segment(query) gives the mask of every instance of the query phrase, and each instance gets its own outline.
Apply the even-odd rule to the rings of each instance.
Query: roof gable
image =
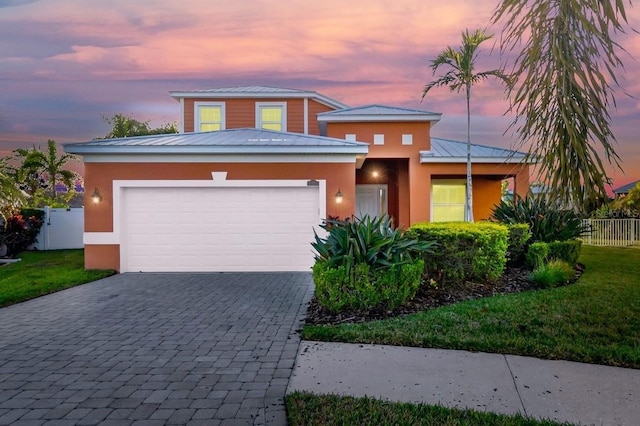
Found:
[[[366,154],[368,150],[368,144],[327,137],[288,132],[281,132],[248,128],[206,132],[156,135],[122,138],[94,140],[82,143],[64,144],[65,152],[79,154],[230,154]]]
[[[640,180],[636,180],[638,181],[631,182],[627,184],[613,190],[614,194],[626,194],[632,189],[639,183],[640,183]]]
[[[420,151],[420,159],[421,163],[461,163],[466,162],[467,156],[467,143],[465,142],[436,138],[431,138],[431,149],[428,151]],[[521,152],[484,145],[475,144],[471,144],[471,155],[473,163],[520,163],[525,159],[526,154]]]
[[[272,87],[270,86],[233,86],[231,87],[222,87],[207,89],[186,90],[169,92],[172,97],[177,100],[185,98],[205,98],[209,99],[238,98],[258,98],[262,99],[301,98],[313,99],[332,108],[340,109],[347,108],[346,104],[314,91],[297,89]]]
[[[440,120],[441,114],[422,110],[374,104],[350,108],[345,108],[338,110],[321,113],[317,115],[318,121],[323,122],[330,122],[391,121],[432,121],[436,122]]]

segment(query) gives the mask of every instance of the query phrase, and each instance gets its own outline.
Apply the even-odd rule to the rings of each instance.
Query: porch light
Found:
[[[341,203],[343,200],[343,195],[339,188],[338,191],[335,195],[336,204],[337,203]]]
[[[374,178],[378,178],[380,174],[379,174],[378,170],[373,170],[372,173],[372,177]]]
[[[93,202],[96,203],[96,204],[101,202],[102,201],[102,197],[97,187],[95,187],[93,192],[91,196]]]

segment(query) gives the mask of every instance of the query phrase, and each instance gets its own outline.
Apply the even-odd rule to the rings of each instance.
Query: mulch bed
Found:
[[[376,309],[368,311],[345,310],[335,314],[320,306],[315,297],[310,302],[305,323],[309,325],[335,325],[345,323],[358,323],[376,320],[380,320],[418,312],[467,300],[498,295],[522,292],[536,289],[536,285],[529,280],[530,271],[524,268],[508,267],[502,277],[495,282],[481,283],[468,282],[463,285],[451,285],[444,288],[433,288],[426,285],[422,285],[413,300],[393,310]],[[578,264],[576,268],[576,275],[568,284],[575,283],[584,270],[584,265]]]

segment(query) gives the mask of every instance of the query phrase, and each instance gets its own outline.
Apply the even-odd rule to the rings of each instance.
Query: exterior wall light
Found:
[[[343,199],[343,195],[339,188],[338,191],[335,195],[335,199],[336,203],[342,203]]]
[[[380,174],[379,173],[377,170],[374,170],[372,173],[372,177],[374,178],[378,178]]]
[[[101,202],[103,197],[101,195],[96,187],[93,192],[91,196],[93,202],[96,203],[96,204]]]

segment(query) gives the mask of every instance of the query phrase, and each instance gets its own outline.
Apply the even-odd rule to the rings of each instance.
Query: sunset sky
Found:
[[[243,85],[261,85],[314,90],[353,106],[374,103],[424,109],[444,114],[431,136],[466,140],[464,96],[438,88],[420,103],[421,87],[433,78],[428,63],[447,45],[458,46],[462,30],[487,27],[498,0],[451,0],[444,2],[420,0],[326,0],[319,2],[300,0],[175,1],[170,0],[0,0],[0,152],[6,153],[18,147],[45,146],[48,138],[63,143],[89,140],[107,133],[109,126],[100,118],[122,112],[157,126],[179,120],[179,104],[169,96],[168,91]],[[614,187],[640,178],[640,35],[631,31],[616,38],[628,53],[621,53],[627,72],[620,71],[621,88],[617,90],[617,109],[610,112],[624,172],[613,169]],[[505,132],[512,118],[503,115],[507,107],[503,91],[495,82],[478,85],[472,97],[472,141],[508,148],[518,148],[514,135]],[[482,45],[479,69],[494,69],[506,60],[489,41]],[[640,29],[640,7],[627,7],[631,27]],[[488,27],[498,40],[501,27]]]

